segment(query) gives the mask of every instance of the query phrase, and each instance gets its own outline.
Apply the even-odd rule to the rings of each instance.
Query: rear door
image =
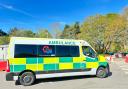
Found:
[[[15,44],[14,56],[15,57],[9,60],[10,64],[11,71],[16,72],[20,72],[24,70],[30,70],[37,71],[37,45],[29,44]]]

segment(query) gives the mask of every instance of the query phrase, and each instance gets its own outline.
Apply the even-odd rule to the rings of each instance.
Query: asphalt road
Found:
[[[34,85],[30,86],[15,85],[15,82],[13,81],[5,81],[5,72],[0,72],[0,89],[128,89],[128,74],[126,74],[124,70],[123,71],[119,65],[119,62],[118,64],[116,63],[112,63],[111,62],[110,67],[112,74],[107,78],[101,79],[94,76],[82,76],[76,77],[60,78],[38,80],[36,82]],[[124,65],[127,66],[128,69],[128,64],[126,64]]]

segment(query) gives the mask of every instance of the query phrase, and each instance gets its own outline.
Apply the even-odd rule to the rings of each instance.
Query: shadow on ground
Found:
[[[41,79],[37,79],[33,85],[39,84],[39,83],[52,82],[58,82],[62,81],[75,80],[80,79],[93,78],[97,78],[97,77],[93,75],[94,76],[90,75],[86,75],[82,76],[77,76],[65,77],[53,78]],[[112,76],[112,72],[110,72],[108,76],[108,77]],[[20,85],[18,81],[17,82],[16,80],[15,85]]]
[[[111,71],[108,75],[108,77],[112,76],[112,72]]]

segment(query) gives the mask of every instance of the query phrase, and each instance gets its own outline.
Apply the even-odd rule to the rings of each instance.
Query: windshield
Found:
[[[87,46],[83,46],[82,48],[84,56],[85,55],[86,56],[95,58],[96,57],[96,53],[91,47]]]

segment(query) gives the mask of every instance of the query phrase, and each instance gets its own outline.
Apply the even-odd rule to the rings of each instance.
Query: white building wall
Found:
[[[0,45],[0,61],[3,60],[7,60],[8,58],[8,54],[7,49],[8,51],[8,45]]]

